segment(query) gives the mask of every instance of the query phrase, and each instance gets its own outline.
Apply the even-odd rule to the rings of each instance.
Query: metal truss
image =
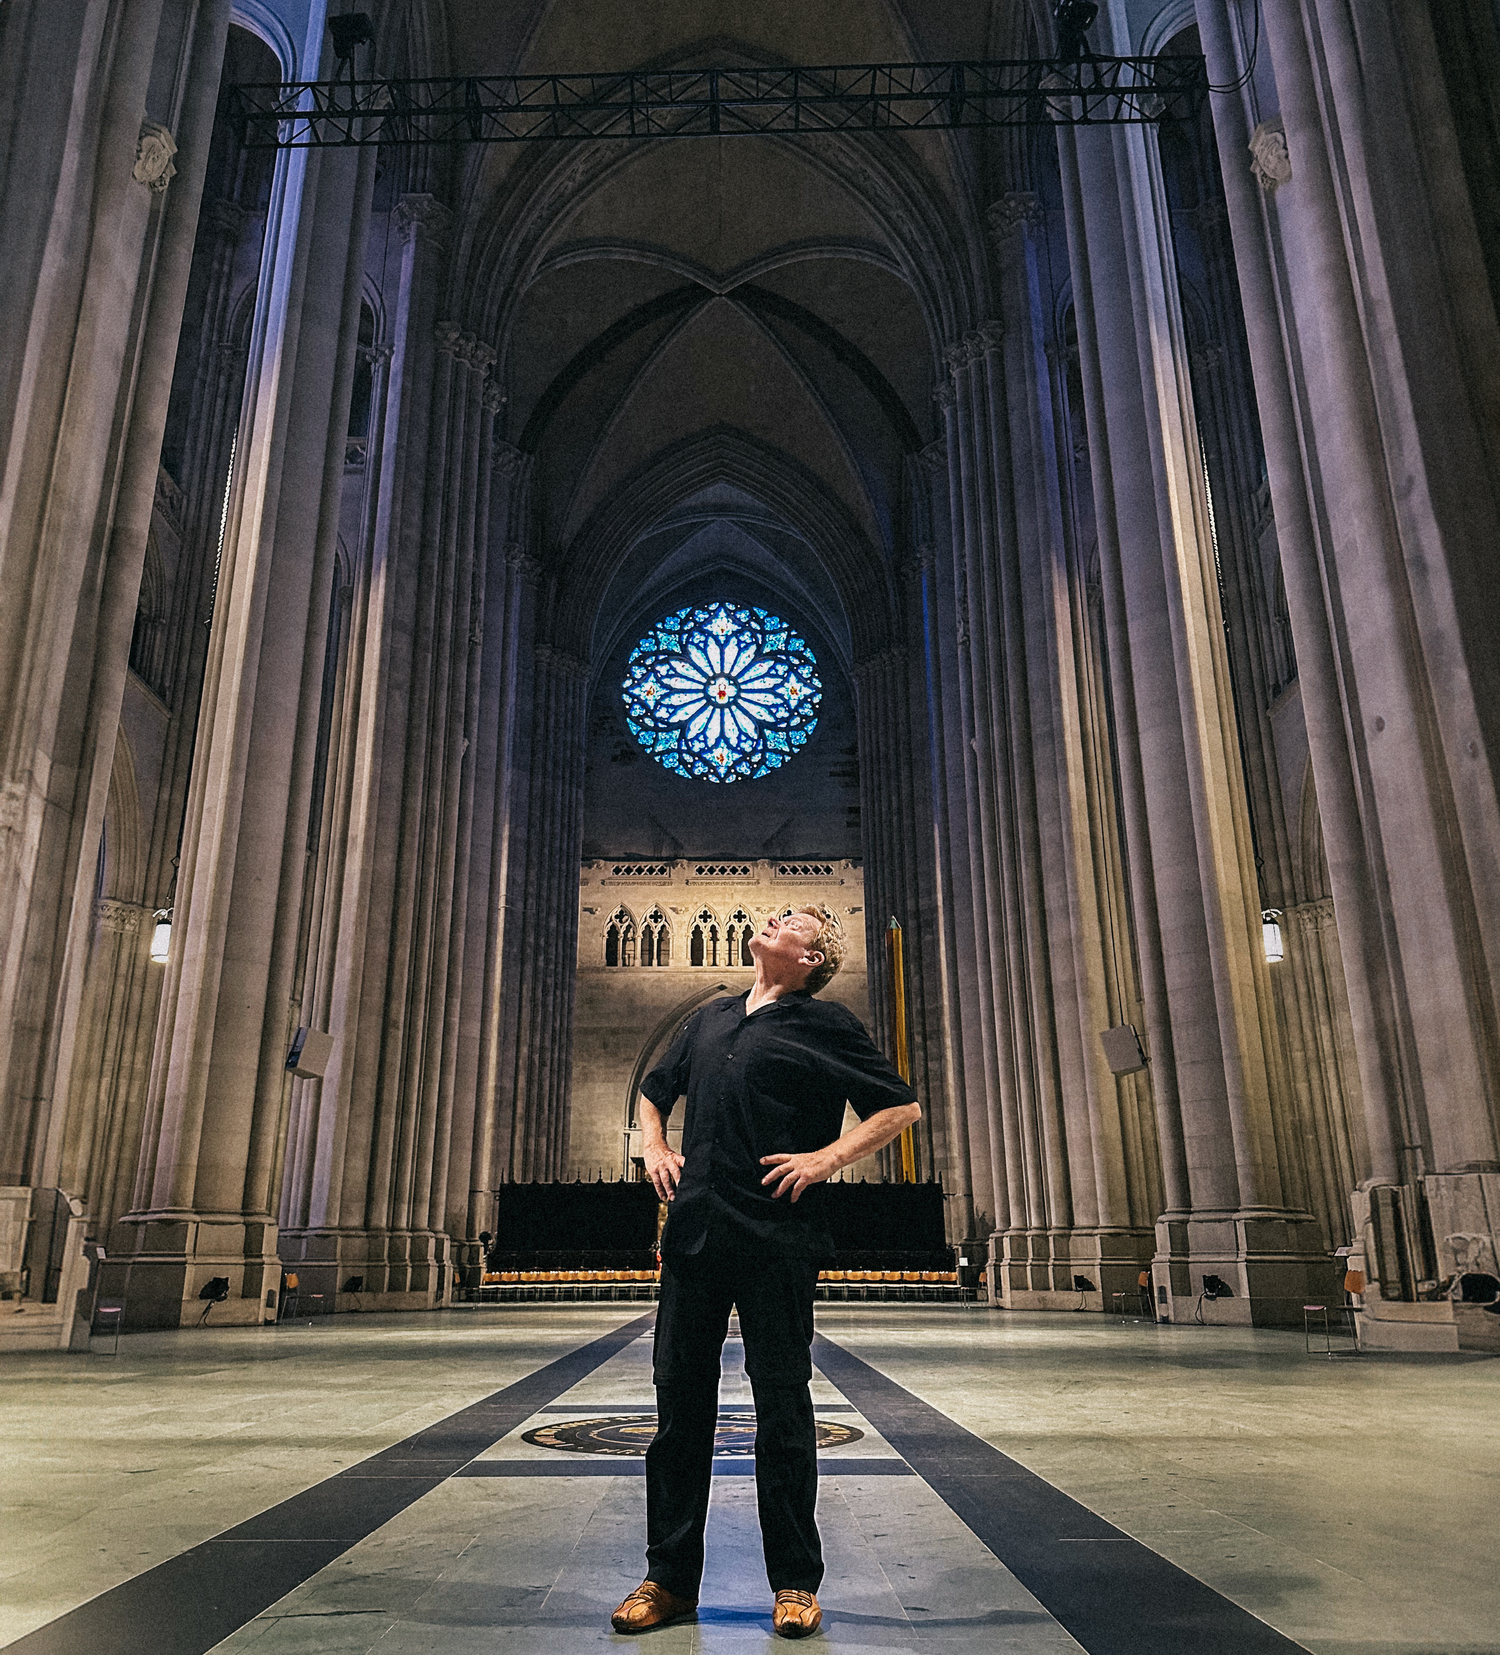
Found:
[[[595,74],[243,84],[232,89],[244,143],[249,148],[305,148],[335,145],[420,145],[801,134],[867,130],[901,132],[1013,126],[1148,124],[1194,116],[1208,93],[1206,66],[1201,56],[1151,58],[1090,57],[1077,60],[1005,60],[907,64],[647,71]]]

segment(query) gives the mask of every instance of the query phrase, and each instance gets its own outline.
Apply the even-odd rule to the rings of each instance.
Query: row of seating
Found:
[[[660,1276],[657,1270],[637,1270],[488,1271],[483,1274],[481,1286],[485,1287],[529,1283],[615,1283],[656,1281]],[[853,1270],[831,1269],[819,1273],[819,1282],[956,1283],[958,1279],[956,1271],[914,1270]]]
[[[660,1279],[658,1270],[565,1270],[489,1271],[468,1295],[472,1303],[568,1302],[656,1298]],[[962,1301],[974,1297],[974,1288],[960,1286],[956,1271],[833,1270],[819,1272],[817,1296],[824,1301],[873,1300]]]

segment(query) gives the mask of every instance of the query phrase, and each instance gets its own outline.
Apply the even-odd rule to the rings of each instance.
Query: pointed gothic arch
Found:
[[[606,923],[603,942],[604,964],[608,967],[634,966],[636,960],[636,945],[637,931],[634,919],[625,905],[620,904]]]

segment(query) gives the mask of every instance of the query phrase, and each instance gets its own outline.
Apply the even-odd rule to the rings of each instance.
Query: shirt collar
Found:
[[[808,1000],[812,998],[810,992],[805,989],[788,991],[765,1005],[758,1007],[755,1013],[749,1013],[747,1007],[750,990],[746,989],[739,998],[742,1004],[742,1016],[758,1015],[796,1001]]]

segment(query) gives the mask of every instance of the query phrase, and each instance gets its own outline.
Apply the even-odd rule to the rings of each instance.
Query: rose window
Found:
[[[658,622],[632,651],[623,688],[627,722],[638,743],[667,769],[686,777],[724,783],[761,776],[785,763],[809,739],[816,727],[821,688],[816,659],[807,642],[781,619],[760,608],[719,602],[678,611]]]

